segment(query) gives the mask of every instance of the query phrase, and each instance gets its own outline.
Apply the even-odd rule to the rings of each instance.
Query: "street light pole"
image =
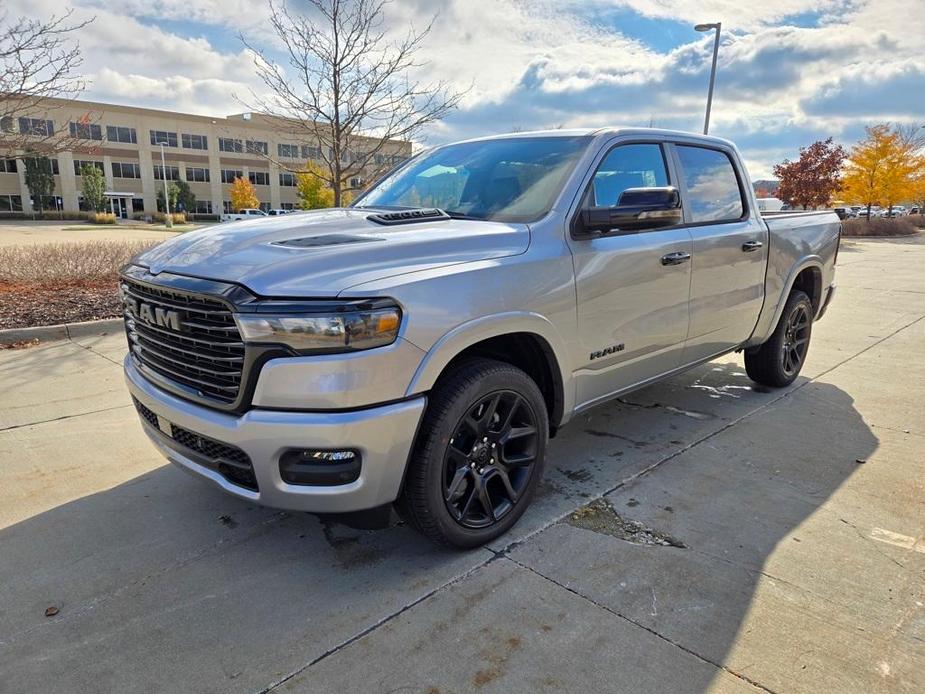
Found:
[[[700,32],[705,32],[715,29],[715,35],[712,60],[712,65],[709,86],[705,117],[703,134],[708,134],[715,81],[717,66],[718,51],[720,40],[721,26],[721,22],[713,23],[697,24],[694,29]]]
[[[158,142],[161,150],[162,164],[162,176],[164,188],[165,206],[166,211],[165,220],[165,228],[172,228],[172,221],[170,213],[168,188],[164,146],[166,144],[162,141]]]

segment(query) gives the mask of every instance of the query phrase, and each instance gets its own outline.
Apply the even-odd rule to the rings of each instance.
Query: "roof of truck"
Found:
[[[637,135],[641,137],[669,138],[676,137],[692,138],[704,142],[712,142],[729,146],[734,146],[731,141],[718,137],[691,132],[667,129],[623,126],[606,126],[608,127],[591,128],[553,129],[505,133],[471,138],[463,141],[471,142],[500,139],[532,137],[568,137],[614,135]]]

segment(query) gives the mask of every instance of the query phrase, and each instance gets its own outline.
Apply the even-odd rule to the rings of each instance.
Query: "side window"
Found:
[[[669,184],[667,169],[661,146],[654,144],[631,144],[617,146],[607,154],[597,170],[592,181],[592,195],[590,202],[594,207],[611,207],[617,205],[623,192],[629,188],[663,187]]]
[[[676,150],[680,159],[682,174],[687,186],[687,199],[684,203],[688,206],[693,222],[709,222],[732,221],[740,219],[744,213],[744,206],[740,189],[733,165],[727,154],[721,151],[700,147],[677,145]]]

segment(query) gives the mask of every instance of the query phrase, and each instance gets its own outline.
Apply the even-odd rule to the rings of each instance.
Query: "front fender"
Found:
[[[535,335],[545,341],[557,363],[557,373],[553,376],[558,378],[563,400],[562,415],[559,425],[565,424],[574,408],[575,395],[572,381],[567,375],[568,362],[565,342],[552,323],[542,315],[531,312],[514,311],[480,317],[459,325],[438,339],[424,357],[414,375],[405,395],[410,396],[426,392],[432,388],[447,365],[458,355],[469,347],[487,339],[514,333],[526,333]]]

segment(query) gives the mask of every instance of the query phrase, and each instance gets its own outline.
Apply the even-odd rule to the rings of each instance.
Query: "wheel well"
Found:
[[[813,267],[808,267],[801,271],[797,276],[792,287],[791,291],[796,290],[802,291],[808,295],[812,303],[814,315],[818,313],[820,307],[822,294],[822,279],[820,269]]]
[[[532,378],[539,388],[545,400],[550,422],[550,436],[554,434],[563,414],[564,398],[561,375],[555,355],[546,340],[536,334],[520,332],[492,337],[471,345],[454,357],[441,373],[441,377],[461,361],[473,357],[485,357],[508,363],[522,370]]]

